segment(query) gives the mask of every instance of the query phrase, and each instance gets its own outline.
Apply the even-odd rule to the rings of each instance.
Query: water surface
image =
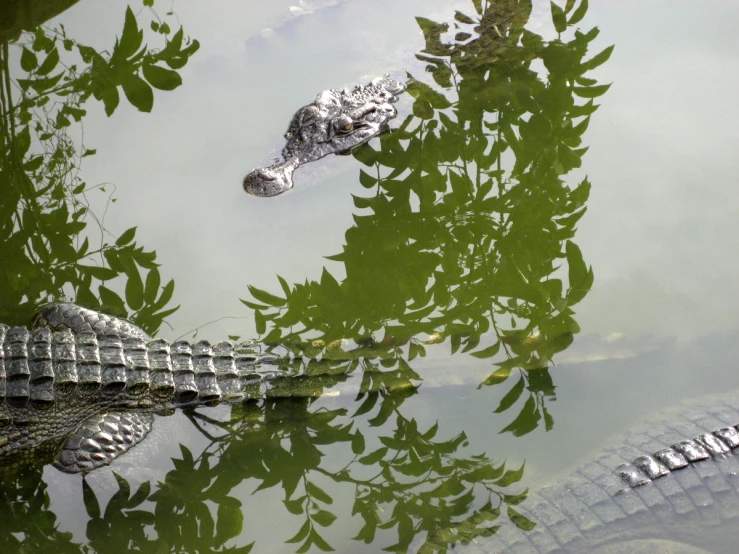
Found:
[[[601,33],[587,44],[586,60],[615,44],[612,55],[575,87],[612,85],[593,99],[599,106],[583,133],[563,139],[551,124],[563,121],[556,99],[539,96],[557,60],[536,58],[527,74],[508,50],[482,49],[499,80],[458,94],[426,70],[428,44],[419,19],[453,24],[456,10],[476,18],[474,2],[341,0],[309,3],[246,2],[234,7],[176,4],[177,21],[202,47],[180,71],[184,85],[169,93],[156,92],[153,111],[146,115],[124,101],[109,119],[100,103],[89,103],[83,141],[98,154],[84,159],[80,175],[87,183],[114,183],[90,195],[91,208],[114,235],[136,225],[136,240],[156,253],[163,281],[175,279],[174,311],[157,335],[215,340],[229,336],[290,339],[287,345],[306,357],[320,353],[325,364],[293,365],[294,371],[350,373],[325,384],[330,396],[200,410],[198,415],[159,418],[153,438],[118,463],[82,479],[45,468],[45,504],[34,517],[57,516],[58,532],[71,532],[67,550],[112,548],[273,552],[334,550],[357,552],[418,548],[429,535],[470,520],[504,493],[547,482],[571,470],[647,414],[682,400],[735,387],[739,309],[734,283],[737,272],[737,147],[735,90],[739,84],[739,50],[734,30],[739,8],[728,2],[593,2],[582,21],[561,35],[563,42],[597,27]],[[271,200],[247,196],[240,179],[279,146],[292,113],[325,88],[349,86],[388,72],[401,77],[410,72],[420,83],[402,98],[393,127],[406,126],[347,157],[333,157],[298,172],[293,191]],[[126,3],[82,3],[56,18],[75,39],[103,49],[120,30]],[[525,29],[547,42],[558,39],[548,4],[535,1]],[[497,160],[488,148],[497,140],[510,145],[500,114],[520,121],[521,152],[505,151]],[[148,480],[154,494],[142,503],[122,502],[114,470],[135,490]],[[342,338],[355,360],[332,361],[327,345]],[[241,303],[270,304],[261,290],[285,299],[278,275],[294,296],[258,310]],[[49,542],[33,542],[40,549],[61,548],[62,536],[52,532]],[[454,66],[471,83],[492,74]],[[16,539],[36,536],[14,520]],[[582,106],[590,93],[569,95]],[[578,151],[576,161],[561,152],[565,147]],[[89,489],[103,508],[96,515]],[[460,19],[458,32],[475,32]],[[279,319],[288,310],[300,320]],[[440,36],[453,43],[454,30]]]

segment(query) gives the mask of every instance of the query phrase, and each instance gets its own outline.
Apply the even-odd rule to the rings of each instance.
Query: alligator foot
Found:
[[[59,455],[58,462],[54,465],[60,470],[67,473],[86,473],[108,464],[141,442],[151,430],[153,421],[153,415],[147,413],[125,412],[116,412],[94,416],[84,421],[73,434],[66,439]]]

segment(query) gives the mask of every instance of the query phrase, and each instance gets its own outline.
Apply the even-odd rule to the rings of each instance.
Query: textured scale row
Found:
[[[712,432],[698,435],[691,440],[685,440],[674,444],[669,448],[659,450],[650,455],[638,456],[632,463],[619,466],[616,470],[621,479],[632,488],[648,484],[653,480],[666,475],[673,471],[682,469],[693,463],[715,457],[726,455],[739,446],[739,426],[734,427],[725,427]]]
[[[122,339],[111,335],[97,336],[91,332],[72,333],[68,330],[53,332],[45,328],[34,330],[0,324],[0,405],[4,402],[13,407],[22,407],[30,403],[37,406],[54,403],[57,398],[73,391],[87,395],[99,391],[110,397],[123,393],[130,399],[183,403],[194,402],[236,401],[248,395],[247,387],[280,376],[286,373],[274,367],[264,370],[262,364],[275,364],[277,356],[258,354],[251,343],[235,344],[229,341],[222,341],[212,346],[206,340],[191,344],[185,341],[178,341],[171,344],[162,339],[147,341],[137,338]]]

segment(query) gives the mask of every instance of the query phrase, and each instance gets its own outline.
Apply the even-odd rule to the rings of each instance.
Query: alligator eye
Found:
[[[353,123],[349,122],[350,123],[347,123],[341,127],[341,130],[345,131],[349,131],[352,130],[353,126]]]

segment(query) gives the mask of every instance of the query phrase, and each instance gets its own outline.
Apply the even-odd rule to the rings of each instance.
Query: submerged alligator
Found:
[[[111,462],[144,440],[152,426],[153,415],[177,408],[276,396],[292,396],[301,379],[279,369],[275,355],[257,353],[254,344],[172,342],[151,338],[129,322],[70,304],[51,304],[35,318],[36,329],[0,327],[0,467],[20,467],[34,461],[54,461],[57,468],[68,473],[86,473]],[[712,526],[739,518],[739,420],[739,393],[706,399],[690,407],[684,406],[619,442],[565,480],[532,493],[514,508],[520,516],[496,519],[494,533],[467,545],[465,552],[518,553],[593,552],[596,547],[616,541],[664,536],[684,540],[683,527],[696,521],[706,530],[700,546],[707,547],[713,539],[724,540]]]
[[[397,95],[405,91],[407,85],[386,76],[374,79],[370,84],[342,90],[329,89],[319,93],[314,102],[298,110],[292,120],[285,135],[287,142],[282,151],[283,160],[268,167],[255,169],[244,178],[243,187],[250,194],[265,197],[278,195],[293,187],[293,173],[300,166],[332,154],[344,154],[381,133],[389,121],[397,116],[397,110],[392,104],[397,101]]]
[[[491,536],[477,539],[462,551],[466,553],[572,553],[657,552],[655,539],[669,540],[671,549],[658,552],[735,552],[738,535],[736,525],[739,518],[739,391],[678,405],[629,433],[623,440],[615,441],[591,462],[580,467],[566,478],[529,494],[524,501],[514,507],[518,515],[502,522]],[[626,548],[608,550],[629,540]],[[699,550],[688,548],[685,544],[694,544]]]

